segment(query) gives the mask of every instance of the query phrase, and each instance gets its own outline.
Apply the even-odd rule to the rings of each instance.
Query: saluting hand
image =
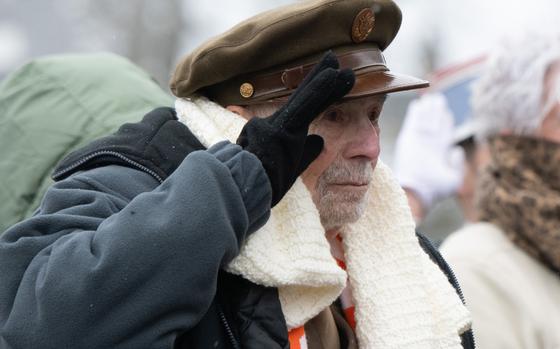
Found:
[[[314,119],[330,105],[344,96],[352,89],[355,79],[353,71],[349,69],[340,70],[337,58],[330,50],[307,76],[288,100],[286,104],[269,117],[263,118],[255,117],[248,121],[242,130],[237,141],[244,149],[253,153],[259,158],[269,178],[272,188],[272,208],[276,205],[290,188],[298,177],[321,152],[323,147],[323,139],[317,135],[307,135],[309,126]]]

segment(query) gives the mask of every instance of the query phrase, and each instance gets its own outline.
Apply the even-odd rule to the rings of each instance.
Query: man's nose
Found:
[[[376,161],[380,153],[379,138],[379,130],[367,118],[366,121],[355,124],[357,125],[349,131],[347,147],[344,154],[346,158],[355,158],[359,157],[366,158],[371,161]]]

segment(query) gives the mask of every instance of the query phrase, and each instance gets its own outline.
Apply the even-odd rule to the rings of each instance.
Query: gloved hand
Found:
[[[403,188],[408,188],[417,194],[425,210],[429,209],[437,200],[452,195],[458,188],[462,179],[464,157],[462,150],[453,146],[454,120],[452,114],[443,95],[439,93],[431,93],[411,102],[407,111],[403,125],[396,141],[395,158],[395,170],[398,181]]]
[[[253,153],[259,158],[269,178],[272,188],[272,206],[276,205],[294,183],[296,179],[320,153],[323,147],[323,139],[317,135],[307,135],[310,123],[323,111],[330,105],[341,98],[350,91],[354,84],[355,79],[353,71],[349,69],[339,70],[338,60],[332,52],[328,52],[308,75],[288,100],[286,104],[269,117],[263,118],[252,117],[243,128],[237,141],[244,149]]]

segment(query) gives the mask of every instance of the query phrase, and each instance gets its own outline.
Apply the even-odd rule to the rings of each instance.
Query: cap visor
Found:
[[[374,71],[361,74],[356,74],[356,79],[353,89],[343,98],[355,98],[379,94],[384,94],[394,92],[425,88],[429,86],[429,82],[425,80],[419,79],[411,76],[396,74],[386,71]]]

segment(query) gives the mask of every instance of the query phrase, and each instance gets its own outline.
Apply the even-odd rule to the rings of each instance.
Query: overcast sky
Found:
[[[502,35],[517,35],[529,31],[557,31],[560,25],[560,1],[555,0],[449,0],[396,0],[403,12],[403,22],[401,30],[393,44],[385,52],[391,69],[425,77],[428,71],[480,55],[490,49]],[[89,0],[74,0],[32,1],[0,0],[0,73],[9,70],[29,56],[85,48],[89,50],[115,48],[101,42],[96,32],[105,29],[99,26],[86,26],[72,24],[71,17],[88,19],[88,13],[84,9]],[[176,54],[177,58],[188,52],[208,38],[224,31],[245,18],[267,9],[289,3],[295,0],[213,0],[205,1],[183,0],[184,28],[177,28],[184,34]],[[136,3],[130,0],[115,3],[115,11],[122,11],[125,6]],[[34,33],[51,31],[50,40],[38,39]],[[87,36],[86,29],[92,32],[87,40],[82,39]],[[118,39],[119,33],[109,36]],[[52,17],[50,24],[47,17]]]
[[[418,55],[422,50],[422,45],[433,45],[437,50],[435,68],[440,68],[479,56],[490,50],[500,40],[505,36],[512,36],[525,35],[530,32],[543,32],[558,31],[560,27],[560,0],[534,0],[530,1],[514,0],[398,0],[403,12],[403,22],[401,30],[394,44],[388,48],[386,55],[394,68],[408,70],[409,73],[422,74],[424,69]]]

